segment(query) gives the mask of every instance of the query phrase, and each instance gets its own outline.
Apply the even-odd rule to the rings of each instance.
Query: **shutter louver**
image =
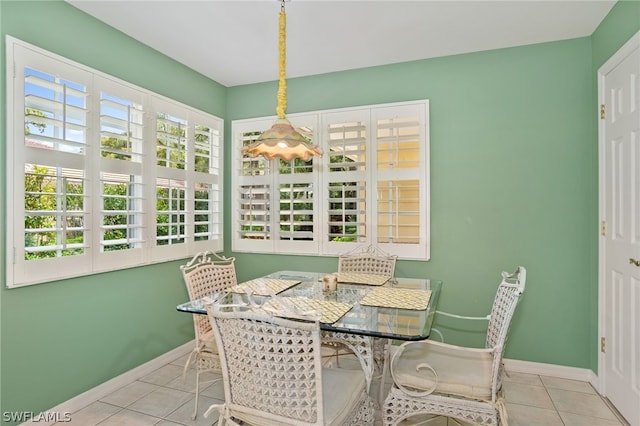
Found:
[[[141,248],[143,241],[143,188],[142,181],[139,176],[107,173],[101,173],[101,194],[102,200],[100,236],[102,251],[107,252]]]
[[[158,166],[174,169],[184,170],[185,166],[186,146],[187,142],[186,135],[187,124],[186,120],[162,113],[158,113],[157,120],[157,140],[156,153]]]
[[[25,68],[24,86],[25,124],[25,145],[34,147],[75,154],[84,154],[86,145],[87,119],[87,88],[83,85],[52,75],[29,68]]]
[[[181,180],[158,178],[156,184],[156,244],[160,246],[177,244],[185,242],[186,234],[186,215],[185,211],[186,195],[186,189],[185,182]]]
[[[296,183],[292,184],[281,184],[280,189],[280,240],[308,241],[313,240],[314,220],[313,221],[314,213],[313,185],[305,183]]]
[[[110,158],[138,163],[142,163],[143,131],[143,114],[142,105],[102,92],[100,101],[101,151],[101,157]]]
[[[84,171],[80,170],[33,164],[25,164],[24,228],[25,252],[25,260],[39,259],[43,257],[57,257],[79,255],[84,254],[87,247],[86,230],[86,204]]]
[[[367,236],[366,227],[366,182],[338,182],[330,184],[328,202],[329,225],[328,241],[345,242],[361,242],[365,241]]]
[[[328,130],[330,159],[329,172],[365,171],[366,166],[366,142],[367,134],[365,122],[360,121],[335,124],[330,124]]]
[[[240,189],[240,237],[243,239],[258,239],[267,240],[271,239],[270,222],[270,187],[267,185],[243,185]]]

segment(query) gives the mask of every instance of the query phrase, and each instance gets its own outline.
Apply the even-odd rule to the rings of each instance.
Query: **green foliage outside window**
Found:
[[[25,260],[82,254],[83,248],[59,249],[60,245],[82,244],[84,240],[84,216],[83,212],[84,198],[84,188],[81,180],[54,176],[49,167],[34,165],[30,171],[25,176]],[[29,251],[28,248],[38,248],[51,246],[51,250]],[[64,221],[65,233],[58,221]]]

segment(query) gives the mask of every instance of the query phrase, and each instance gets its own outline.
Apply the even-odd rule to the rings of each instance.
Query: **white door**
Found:
[[[640,31],[599,70],[600,125],[599,130],[600,184],[600,211],[601,227],[599,262],[600,271],[599,286],[599,324],[601,340],[599,367],[600,392],[611,401],[631,425],[640,425]]]

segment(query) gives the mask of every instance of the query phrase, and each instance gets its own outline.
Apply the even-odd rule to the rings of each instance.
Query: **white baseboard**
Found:
[[[504,359],[505,368],[509,372],[514,372],[547,376],[555,377],[586,382],[588,382],[597,389],[597,376],[592,370],[580,368],[526,361],[508,359]]]
[[[46,411],[48,413],[59,416],[58,421],[64,413],[73,413],[102,398],[120,388],[151,373],[157,369],[186,354],[193,350],[195,343],[194,339],[139,366],[101,384]],[[55,423],[55,420],[50,422],[42,421],[30,421],[21,424],[25,425],[30,425],[49,426]]]

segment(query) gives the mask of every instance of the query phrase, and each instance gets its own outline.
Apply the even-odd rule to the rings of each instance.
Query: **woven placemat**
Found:
[[[374,289],[365,295],[365,296],[360,302],[361,305],[415,310],[426,310],[431,296],[431,290],[392,288],[383,287]]]
[[[229,291],[235,293],[247,293],[247,289],[250,289],[254,295],[266,296],[270,295],[268,289],[277,294],[291,287],[300,283],[302,281],[296,280],[290,280],[270,278],[259,278],[253,280],[247,281],[230,288]]]
[[[384,275],[369,274],[363,273],[339,272],[335,274],[338,276],[338,283],[344,283],[363,284],[367,285],[380,286],[386,283],[391,277]]]
[[[316,311],[320,312],[322,316],[320,322],[328,324],[332,324],[338,320],[351,309],[352,305],[347,303],[314,299],[288,297],[286,301],[290,301],[299,312]],[[265,306],[269,307],[277,311],[282,309],[281,308],[277,299],[270,299],[265,302]],[[284,313],[280,316],[286,317],[286,313]]]

